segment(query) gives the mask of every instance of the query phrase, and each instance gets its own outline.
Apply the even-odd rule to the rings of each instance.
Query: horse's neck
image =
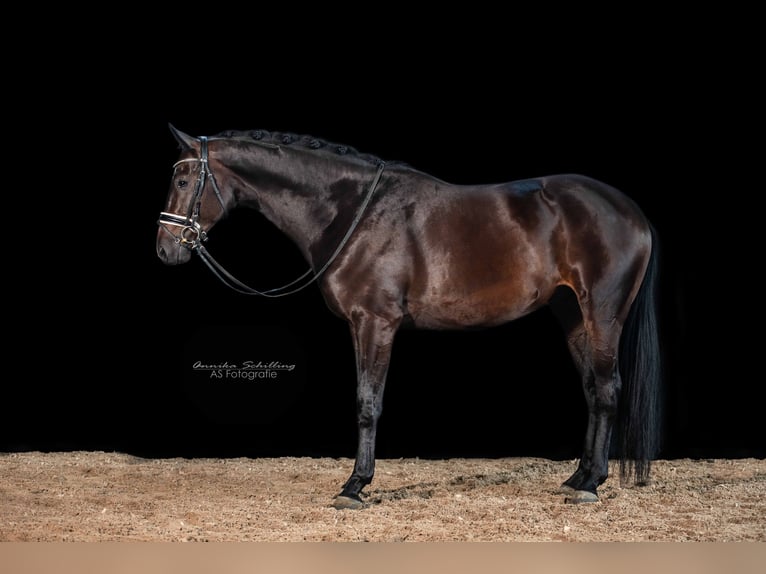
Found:
[[[337,242],[337,229],[351,224],[356,210],[363,198],[365,187],[374,174],[374,167],[339,164],[335,166],[329,162],[317,161],[315,165],[292,161],[285,157],[269,168],[268,174],[261,173],[258,180],[267,184],[252,185],[244,198],[240,199],[243,205],[255,207],[280,230],[293,241],[310,264],[315,267],[322,265]]]

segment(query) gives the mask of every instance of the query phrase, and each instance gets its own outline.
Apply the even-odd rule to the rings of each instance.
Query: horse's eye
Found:
[[[177,188],[182,189],[183,189],[187,186],[188,182],[185,180],[178,180],[176,183]]]

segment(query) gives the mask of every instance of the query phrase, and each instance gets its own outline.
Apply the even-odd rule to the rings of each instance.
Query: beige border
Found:
[[[151,574],[155,573],[172,574],[306,573],[329,574],[423,574],[430,572],[442,574],[485,574],[513,572],[583,574],[606,572],[617,574],[658,574],[666,572],[676,574],[761,574],[766,564],[766,543],[452,543],[189,543],[0,543],[0,570],[5,574]]]

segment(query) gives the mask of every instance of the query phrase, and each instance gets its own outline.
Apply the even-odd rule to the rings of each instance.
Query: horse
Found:
[[[168,124],[180,148],[164,210],[157,221],[156,254],[167,265],[183,264],[195,253],[223,283],[241,293],[269,297],[287,296],[316,283],[328,308],[349,324],[356,359],[358,444],[353,471],[331,503],[337,509],[363,509],[362,490],[372,482],[375,469],[375,443],[393,341],[399,329],[475,329],[501,325],[548,306],[561,325],[585,395],[588,419],[582,454],[575,472],[560,487],[566,503],[599,502],[597,488],[608,478],[611,443],[619,452],[620,481],[643,485],[649,483],[651,462],[659,453],[658,399],[661,377],[657,313],[659,244],[656,230],[633,199],[607,184],[580,174],[559,174],[494,184],[454,185],[401,162],[387,162],[351,147],[308,136],[262,130],[223,132],[213,136],[193,137]],[[236,208],[257,209],[295,244],[310,267],[303,276],[282,287],[259,291],[238,280],[212,257],[204,245],[213,226]]]

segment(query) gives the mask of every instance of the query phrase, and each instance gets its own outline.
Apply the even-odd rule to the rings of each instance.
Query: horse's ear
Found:
[[[193,147],[193,143],[197,142],[197,139],[177,129],[170,123],[168,125],[171,132],[182,148],[183,149],[190,149]]]

